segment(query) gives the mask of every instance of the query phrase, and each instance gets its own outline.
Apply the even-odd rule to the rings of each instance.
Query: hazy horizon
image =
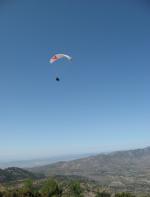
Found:
[[[0,25],[1,29],[0,38],[0,70],[0,160],[14,160],[31,159],[73,154],[81,154],[139,148],[149,146],[150,132],[149,116],[150,112],[150,78],[149,76],[150,70],[150,4],[145,0],[128,0],[124,1],[114,0],[95,0],[95,3],[91,0],[84,1],[76,0],[46,0],[42,1],[30,0],[23,1],[15,0],[13,2],[9,0],[0,1]],[[57,53],[65,53],[71,55],[73,59],[71,62],[62,60],[52,65],[48,63],[49,58]],[[55,78],[57,75],[61,78],[60,82],[56,82]]]
[[[126,149],[122,149],[107,151],[101,151],[93,153],[83,153],[62,155],[49,156],[45,157],[33,158],[23,158],[25,157],[18,159],[20,158],[16,159],[14,157],[11,161],[10,157],[9,159],[3,160],[1,157],[0,162],[0,167],[1,169],[5,169],[11,167],[28,168],[36,167],[41,166],[45,166],[51,164],[57,163],[59,162],[66,161],[66,162],[85,158],[90,157],[97,156],[101,154],[107,154],[116,153],[122,151],[130,151],[148,149],[150,148],[150,146],[145,146],[147,147],[134,147]]]
[[[0,159],[0,163],[15,162],[29,161],[40,160],[57,159],[60,161],[61,161],[61,159],[65,158],[65,160],[67,159],[74,158],[72,157],[78,158],[78,157],[80,158],[88,156],[96,155],[106,153],[106,154],[109,153],[120,151],[126,151],[130,150],[143,149],[149,147],[150,147],[150,145],[145,145],[147,146],[142,146],[132,147],[134,146],[124,148],[107,150],[105,149],[106,150],[101,150],[93,152],[87,152],[64,154],[60,154],[52,155],[54,154],[50,155],[48,154],[44,156],[40,155],[41,156],[31,156],[23,157],[25,156],[13,157],[8,156],[6,157],[1,157]]]

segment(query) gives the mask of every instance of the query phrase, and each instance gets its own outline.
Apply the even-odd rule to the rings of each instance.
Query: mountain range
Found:
[[[59,162],[52,164],[33,168],[29,169],[31,172],[44,174],[46,176],[54,176],[58,175],[65,176],[79,176],[87,178],[91,180],[97,181],[100,185],[107,186],[113,188],[120,189],[121,191],[126,190],[130,191],[136,190],[143,191],[150,191],[150,147],[146,147],[148,148],[123,151],[118,151],[110,153],[104,154],[100,154],[79,159],[70,161],[65,161]]]
[[[0,184],[6,182],[21,180],[24,180],[30,178],[35,179],[53,177],[59,177],[63,180],[68,180],[72,179],[83,180],[88,183],[92,182],[92,183],[117,192],[120,191],[126,191],[140,193],[146,193],[150,192],[150,147],[145,147],[147,148],[140,149],[121,151],[115,151],[115,152],[99,154],[90,156],[86,156],[82,158],[65,161],[61,161],[41,166],[36,166],[31,168],[21,169],[16,167],[12,167],[4,169],[0,169]]]

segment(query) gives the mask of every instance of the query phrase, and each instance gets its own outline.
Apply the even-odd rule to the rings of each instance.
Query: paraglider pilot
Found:
[[[60,78],[58,77],[56,77],[56,81],[60,81]]]

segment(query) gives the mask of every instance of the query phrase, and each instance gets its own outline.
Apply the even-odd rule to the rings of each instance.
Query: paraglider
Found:
[[[52,56],[49,61],[51,63],[53,63],[60,59],[65,58],[69,60],[73,60],[71,59],[73,58],[68,55],[64,54],[57,54],[53,56]]]
[[[49,59],[49,63],[53,64],[55,62],[63,58],[64,58],[70,61],[72,60],[72,57],[68,55],[64,54],[56,54]],[[56,77],[56,81],[58,81],[59,83],[60,79],[59,77],[58,77]]]

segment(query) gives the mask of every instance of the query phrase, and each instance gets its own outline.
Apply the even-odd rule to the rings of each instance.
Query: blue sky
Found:
[[[1,56],[0,61],[0,159],[26,159],[78,153],[97,152],[142,147],[150,145],[150,126],[149,122],[150,106],[150,5],[146,0],[128,1],[112,0],[60,0],[29,0],[23,1],[15,0],[13,1],[8,0],[0,2],[0,52]],[[54,53],[66,53],[72,56],[73,60],[71,63],[65,60],[61,60],[53,65],[48,64],[48,60]],[[62,79],[59,83],[54,80],[57,75]]]

